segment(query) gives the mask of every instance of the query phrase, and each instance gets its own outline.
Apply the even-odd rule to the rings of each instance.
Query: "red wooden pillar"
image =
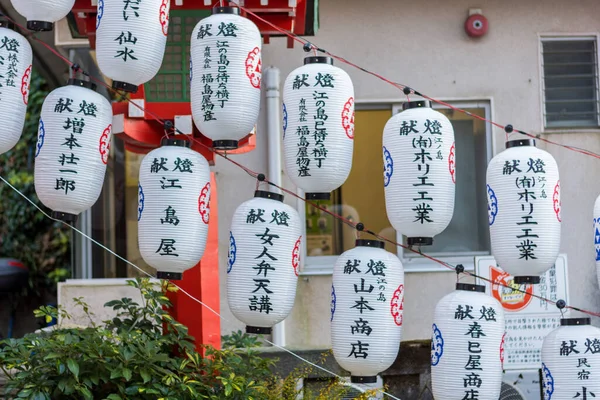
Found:
[[[209,224],[208,239],[205,252],[201,262],[191,269],[184,272],[183,280],[173,282],[199,301],[210,307],[214,312],[197,302],[181,291],[169,292],[168,296],[174,306],[169,311],[175,320],[188,327],[190,335],[194,337],[197,351],[201,351],[201,344],[210,345],[220,349],[221,339],[220,317],[214,313],[220,313],[219,269],[218,250],[218,207],[216,182],[214,173],[211,174],[210,220]]]

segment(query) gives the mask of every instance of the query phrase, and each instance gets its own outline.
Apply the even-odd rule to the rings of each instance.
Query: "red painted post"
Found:
[[[208,239],[205,252],[201,262],[191,269],[184,272],[183,280],[173,282],[195,298],[200,300],[216,312],[220,313],[218,242],[218,214],[216,182],[213,172],[211,174],[210,220],[209,224]],[[216,348],[220,348],[221,342],[220,319],[216,314],[189,297],[181,291],[167,293],[173,305],[170,312],[174,319],[188,327],[190,335],[194,337],[197,351],[201,352],[201,344],[210,345]]]

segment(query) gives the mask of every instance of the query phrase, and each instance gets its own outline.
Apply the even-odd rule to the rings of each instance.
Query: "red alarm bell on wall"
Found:
[[[474,14],[469,16],[465,23],[465,30],[467,34],[471,37],[480,37],[486,34],[488,30],[488,21],[486,17],[480,14]]]

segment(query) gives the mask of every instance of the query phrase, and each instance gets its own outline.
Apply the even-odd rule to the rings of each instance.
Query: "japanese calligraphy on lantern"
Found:
[[[554,301],[562,299],[568,302],[568,280],[567,259],[566,255],[562,254],[557,259],[556,264],[541,277],[541,281],[539,285],[521,284],[515,284],[513,277],[498,268],[493,257],[488,256],[475,258],[475,271],[477,275],[492,280],[494,284],[481,280],[478,284],[485,285],[488,292],[501,303],[505,311],[506,329],[504,368],[508,370],[513,369],[539,369],[541,365],[541,352],[543,340],[545,336],[560,325],[560,313],[556,306],[533,296],[539,296]]]
[[[140,168],[138,233],[141,253],[145,261],[160,272],[171,272],[179,275],[199,262],[203,254],[207,238],[210,208],[211,187],[208,163],[199,153],[187,148],[187,142],[165,139],[161,147],[145,155]]]
[[[307,57],[304,65],[291,72],[285,81],[283,94],[287,118],[284,139],[284,159],[286,171],[295,184],[308,193],[329,193],[338,187],[346,180],[351,167],[354,132],[354,92],[352,84],[346,72],[332,65],[332,59],[325,57]]]
[[[384,182],[387,213],[393,226],[401,233],[408,237],[409,244],[432,244],[433,237],[443,231],[449,224],[453,214],[456,177],[454,135],[453,128],[447,117],[431,108],[428,102],[405,102],[403,111],[392,116],[385,125],[383,138]]]
[[[600,329],[590,326],[590,318],[566,318],[561,320],[561,326],[552,332],[545,338],[542,351],[542,371],[544,399],[569,399],[592,400],[600,397],[600,379],[599,375],[600,361]]]
[[[283,196],[263,191],[256,191],[256,197],[243,203],[235,212],[231,229],[228,275],[227,279],[228,301],[234,315],[249,326],[256,327],[269,328],[285,318],[291,310],[294,302],[298,269],[300,265],[300,247],[302,242],[298,215],[294,209],[282,202]]]
[[[352,372],[352,376],[373,377],[383,370],[388,361],[393,362],[398,349],[393,347],[400,338],[402,322],[404,295],[403,271],[400,261],[393,255],[382,249],[383,242],[357,240],[357,247],[342,254],[336,263],[334,270],[332,296],[332,339],[335,358],[342,367]]]
[[[484,293],[485,287],[468,284],[456,283],[457,290],[443,297],[436,306],[432,330],[431,363],[433,397],[448,400],[482,399],[489,400],[498,399],[501,390],[502,366],[505,328],[504,312],[499,302]]]
[[[201,20],[195,27],[191,37],[190,74],[193,78],[190,85],[192,114],[195,123],[205,136],[212,139],[216,148],[235,148],[238,141],[251,132],[258,116],[260,104],[261,70],[261,39],[259,31],[253,23],[246,18],[239,16],[237,8],[217,7],[210,16]]]
[[[147,82],[155,76],[161,66],[164,55],[168,31],[170,1],[162,0],[100,0],[98,4],[96,35],[96,48],[98,64],[102,73],[113,80],[113,88],[130,92],[137,92],[137,86]]]

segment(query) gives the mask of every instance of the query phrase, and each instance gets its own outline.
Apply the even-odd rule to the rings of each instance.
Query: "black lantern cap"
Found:
[[[382,241],[375,240],[361,239],[357,239],[355,242],[355,246],[360,247],[370,247],[379,248],[383,249],[385,247],[385,243]]]
[[[456,286],[456,290],[467,291],[485,293],[485,286],[481,285],[470,284],[464,283],[457,283]]]
[[[182,273],[172,272],[161,271],[157,271],[157,277],[158,279],[175,280],[182,280],[183,276],[183,274]]]
[[[234,150],[238,148],[240,143],[236,140],[215,140],[217,141],[213,141],[212,146],[214,149],[225,150]]]
[[[0,20],[0,27],[3,27],[8,29],[15,30],[15,25],[12,21],[6,20]]]
[[[535,141],[531,139],[520,139],[516,140],[506,141],[506,149],[514,147],[529,146],[535,146]]]
[[[267,191],[260,190],[256,190],[255,193],[254,197],[266,198],[269,199],[281,202],[283,202],[284,196],[281,194],[276,193]]]
[[[431,108],[432,104],[431,101],[427,100],[421,100],[419,101],[412,101],[403,103],[402,108],[403,111],[408,109],[417,108]]]
[[[423,246],[428,246],[433,245],[433,238],[429,237],[411,237],[407,238],[407,244],[410,246],[416,245]]]
[[[272,328],[258,327],[250,326],[246,326],[246,333],[251,334],[271,334],[272,332]]]
[[[561,326],[571,326],[586,325],[590,325],[591,323],[591,319],[589,318],[563,318],[565,319],[561,319]]]
[[[116,90],[121,90],[126,92],[135,94],[138,90],[138,86],[126,82],[118,81],[113,81],[112,84],[112,88]]]
[[[311,64],[326,64],[333,65],[333,59],[332,57],[324,56],[309,56],[304,58],[304,65]]]
[[[52,31],[53,29],[54,24],[52,22],[42,21],[28,21],[27,24],[27,28],[28,30],[40,32],[45,31]]]
[[[330,200],[331,196],[331,194],[329,193],[305,193],[305,196],[307,200]]]
[[[58,211],[54,211],[50,214],[52,218],[60,220],[66,222],[70,224],[75,224],[78,218],[78,215],[62,212]]]
[[[73,79],[73,78],[68,80],[67,85],[70,85],[82,87],[90,89],[96,92],[97,86],[95,83],[88,81],[77,79]]]
[[[161,146],[176,146],[189,148],[192,146],[191,145],[190,141],[183,139],[163,138],[161,141]]]
[[[363,384],[367,384],[376,383],[377,381],[377,376],[351,376],[351,383]]]
[[[514,283],[519,285],[524,284],[534,284],[532,285],[538,284],[542,281],[540,276],[515,276],[514,279]]]
[[[240,15],[240,11],[239,8],[235,7],[216,7],[212,9],[212,15],[219,14],[229,14]]]

